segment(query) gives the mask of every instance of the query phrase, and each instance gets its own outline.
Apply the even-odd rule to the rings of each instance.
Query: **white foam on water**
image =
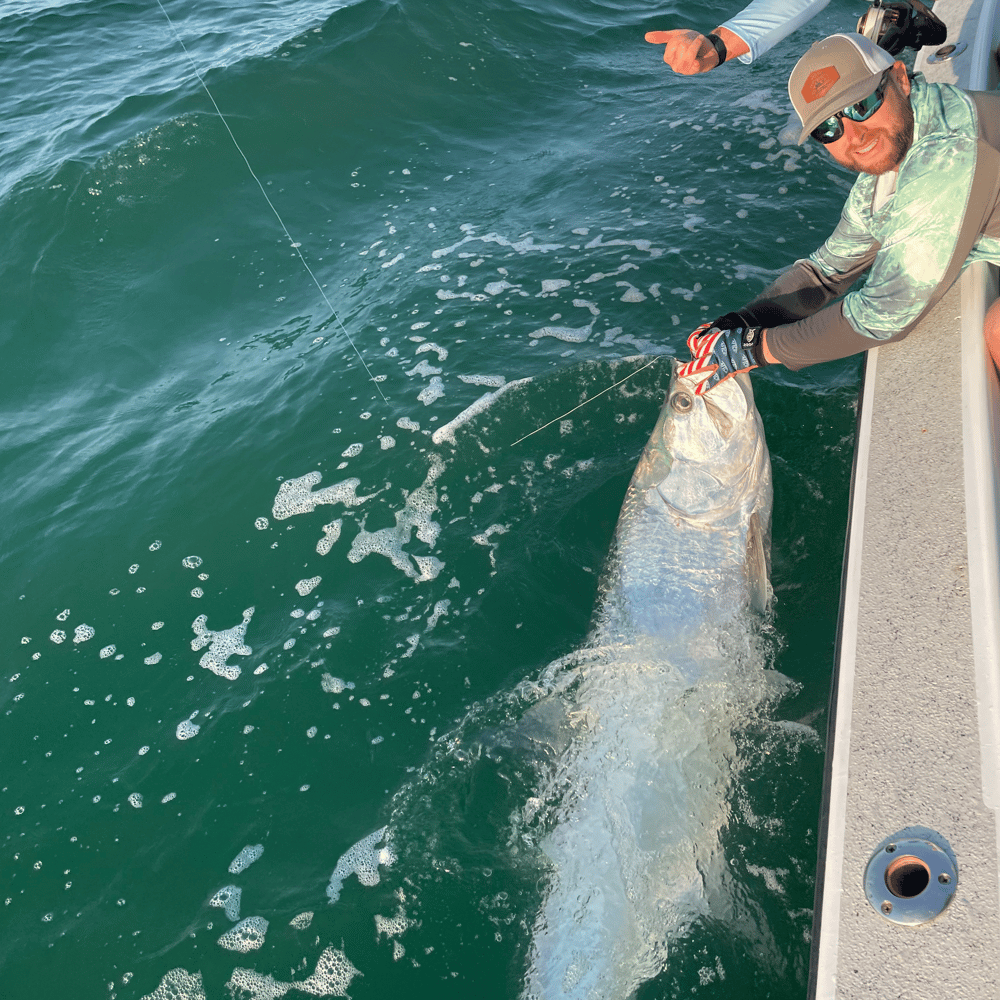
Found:
[[[289,982],[282,982],[275,980],[273,976],[260,973],[253,970],[236,967],[233,971],[229,980],[226,984],[229,995],[234,998],[238,997],[243,1000],[278,1000],[285,995],[294,984]]]
[[[127,800],[132,807],[137,809],[142,808],[143,802],[143,797],[141,793],[137,792],[130,793]]]
[[[585,249],[591,249],[608,247],[627,246],[631,246],[638,250],[648,253],[652,259],[663,255],[664,251],[660,248],[653,247],[651,241],[645,239],[631,240],[615,239],[607,241],[603,240],[602,236],[598,235],[595,239],[585,245]]]
[[[302,930],[306,929],[311,925],[314,915],[314,911],[305,911],[292,918],[288,924],[297,930]]]
[[[438,289],[435,294],[438,299],[444,301],[465,298],[475,302],[482,302],[487,301],[487,296],[482,294],[468,292],[454,293],[444,289]]]
[[[195,633],[195,638],[191,640],[191,649],[196,651],[211,643],[208,651],[200,658],[199,665],[226,679],[234,680],[240,676],[241,667],[227,663],[229,657],[235,655],[248,656],[252,654],[252,648],[244,643],[246,628],[255,610],[252,606],[244,611],[242,622],[227,630],[215,632],[207,628],[207,615],[199,615],[191,626]]]
[[[153,992],[143,997],[142,1000],[206,1000],[201,973],[189,974],[184,968],[176,968],[167,973]]]
[[[585,326],[576,328],[546,325],[533,331],[527,335],[532,341],[548,337],[570,343],[582,343],[588,340],[593,330],[593,322]]]
[[[443,347],[433,342],[428,341],[419,345],[415,353],[420,354],[433,351],[437,356],[439,362],[443,362],[448,359],[449,352],[448,348]]]
[[[620,301],[630,303],[637,303],[645,301],[647,297],[637,288],[630,283],[625,281],[618,281],[615,286],[628,289],[621,297]]]
[[[416,432],[420,432],[420,424],[407,417],[403,417],[398,419],[397,418],[396,426],[401,429],[408,430]]]
[[[417,399],[426,406],[430,405],[445,395],[444,387],[442,379],[437,376],[433,376],[427,386],[418,394]]]
[[[176,726],[176,738],[181,741],[190,739],[197,735],[200,730],[200,726],[188,720],[184,720]]]
[[[394,438],[389,435],[379,435],[378,439],[380,443],[382,451],[388,450],[394,447],[396,443]]]
[[[436,626],[441,617],[447,615],[451,604],[450,599],[444,599],[435,603],[433,613],[428,617],[427,624],[425,631],[430,631]]]
[[[85,624],[80,624],[74,630],[74,643],[78,644],[89,640],[96,634],[94,628]]]
[[[225,949],[243,953],[259,949],[264,943],[265,937],[269,922],[259,915],[246,918],[221,936],[218,940],[218,944]]]
[[[467,384],[484,386],[498,388],[504,386],[507,380],[504,376],[468,375],[458,375],[459,380]]]
[[[609,277],[614,277],[631,270],[639,270],[638,265],[631,263],[624,263],[614,271],[610,272],[595,272],[581,282],[584,283],[593,283]]]
[[[162,653],[157,652],[148,657],[144,658],[144,665],[153,665],[159,662],[162,658]]]
[[[192,555],[184,558],[182,561],[182,566],[191,569],[195,569],[201,566],[203,562],[202,558],[196,555]]]
[[[269,522],[268,518],[263,516],[257,518],[254,523],[256,528],[259,530],[266,530],[269,526]]]
[[[239,886],[228,885],[216,892],[209,901],[209,905],[214,907],[223,908],[228,919],[234,922],[239,920],[242,890]]]
[[[773,280],[782,271],[771,269],[763,268],[753,264],[735,263],[735,269],[734,280],[739,282],[746,281],[750,276],[760,281],[762,285],[770,284]]]
[[[57,629],[50,634],[50,640],[56,644],[60,644],[65,641],[66,637],[65,631]]]
[[[405,372],[406,375],[412,377],[415,375],[422,377],[427,377],[441,374],[442,368],[433,366],[425,359],[423,359],[411,369]]]
[[[230,864],[228,870],[230,873],[237,874],[243,871],[260,858],[264,851],[263,844],[245,846]]]
[[[408,919],[402,903],[393,917],[386,917],[376,914],[374,918],[377,937],[384,935],[388,938],[394,938],[403,934],[415,922]]]
[[[769,890],[778,895],[785,896],[785,890],[779,879],[786,878],[789,874],[789,869],[782,868],[772,869],[747,863],[746,868],[748,873],[762,879]]]
[[[485,411],[502,395],[516,386],[526,385],[533,380],[529,377],[503,384],[502,377],[495,377],[502,379],[499,388],[494,392],[486,393],[472,404],[464,409],[453,419],[432,433],[432,441],[438,445],[445,442],[455,445],[455,431]],[[462,379],[471,382],[473,378],[484,379],[491,377],[478,376]],[[472,384],[490,384],[484,380]]]
[[[349,562],[358,563],[370,554],[382,554],[409,577],[417,580],[434,578],[426,574],[434,571],[435,564],[442,565],[431,557],[411,557],[402,547],[410,542],[411,534],[415,531],[418,540],[428,545],[434,545],[440,532],[440,526],[431,516],[437,509],[437,491],[434,483],[444,470],[443,462],[435,455],[431,455],[431,464],[424,482],[407,496],[403,508],[395,512],[396,526],[369,532],[362,526],[353,541],[348,556]]]
[[[353,978],[362,974],[353,965],[343,952],[330,946],[323,951],[312,974],[303,981],[286,982],[275,980],[271,975],[264,975],[253,970],[238,968],[234,970],[226,986],[232,997],[249,995],[249,1000],[277,1000],[292,989],[313,996],[348,996],[347,991]]]
[[[378,845],[385,840],[388,827],[382,827],[353,845],[337,862],[326,891],[331,904],[338,901],[345,880],[352,874],[356,874],[361,885],[372,888],[380,882],[379,865],[389,867],[397,858],[388,843],[379,849]]]
[[[281,484],[273,504],[272,513],[275,519],[282,520],[298,514],[312,512],[318,505],[339,503],[349,508],[356,507],[371,497],[357,497],[356,490],[360,483],[360,479],[349,479],[314,492],[312,488],[322,480],[322,474],[316,470],[301,477],[287,480]]]
[[[324,673],[321,678],[321,687],[324,692],[328,693],[337,694],[341,693],[345,690],[353,690],[355,686],[354,682],[349,682],[333,676],[328,673]]]
[[[512,284],[504,280],[492,282],[485,285],[484,290],[489,296],[495,296],[500,294],[507,289],[518,289],[522,287],[520,284]]]
[[[486,243],[491,243],[510,248],[522,255],[531,252],[538,252],[545,253],[563,248],[563,244],[536,244],[530,234],[513,241],[495,233],[490,233],[481,237],[467,233],[465,237],[451,246],[432,251],[431,255],[433,259],[437,260],[452,253],[460,247],[475,241]]]
[[[772,99],[772,91],[769,87],[761,90],[752,91],[735,101],[732,107],[743,107],[753,110],[767,110],[781,117],[788,115],[788,102],[779,103]]]
[[[302,596],[306,596],[314,590],[318,586],[322,579],[319,575],[311,578],[299,580],[295,585],[296,591]]]

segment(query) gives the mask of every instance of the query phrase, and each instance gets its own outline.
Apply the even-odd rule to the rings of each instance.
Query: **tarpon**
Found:
[[[674,374],[662,411],[628,488],[602,584],[600,610],[585,653],[576,659],[572,681],[558,686],[576,730],[539,797],[549,809],[542,848],[552,864],[546,893],[534,926],[525,998],[545,1000],[623,1000],[664,968],[668,946],[685,924],[705,910],[712,866],[719,867],[719,833],[724,825],[735,750],[732,733],[760,701],[766,688],[755,613],[764,610],[771,596],[768,575],[772,493],[769,455],[747,375],[726,380],[702,397],[695,394],[696,381]]]

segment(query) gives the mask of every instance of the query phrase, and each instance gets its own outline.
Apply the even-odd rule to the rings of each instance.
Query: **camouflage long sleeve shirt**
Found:
[[[905,336],[968,263],[980,259],[1000,263],[1000,208],[996,183],[984,184],[983,170],[973,186],[978,158],[994,155],[1000,123],[1000,95],[968,93],[948,84],[928,84],[919,73],[914,79],[910,97],[914,115],[914,140],[898,171],[891,195],[876,189],[890,178],[861,174],[851,190],[834,233],[810,257],[798,261],[744,311],[769,328],[766,339],[771,352],[790,369],[844,356]],[[850,288],[866,270],[866,280],[859,288]]]

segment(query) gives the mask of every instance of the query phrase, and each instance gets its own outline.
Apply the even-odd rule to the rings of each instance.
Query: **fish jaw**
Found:
[[[675,366],[665,403],[634,474],[629,493],[654,490],[668,511],[688,521],[708,524],[729,516],[757,493],[767,493],[767,516],[769,521],[770,507],[769,459],[762,427],[755,405],[749,377],[743,373],[724,381],[702,397],[694,393],[699,379],[677,377]],[[647,502],[655,502],[656,497],[647,496]]]

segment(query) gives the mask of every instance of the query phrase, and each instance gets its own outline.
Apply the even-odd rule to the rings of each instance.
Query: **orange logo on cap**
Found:
[[[833,66],[828,66],[811,72],[806,79],[801,92],[806,103],[811,103],[825,96],[840,78],[838,70]]]

